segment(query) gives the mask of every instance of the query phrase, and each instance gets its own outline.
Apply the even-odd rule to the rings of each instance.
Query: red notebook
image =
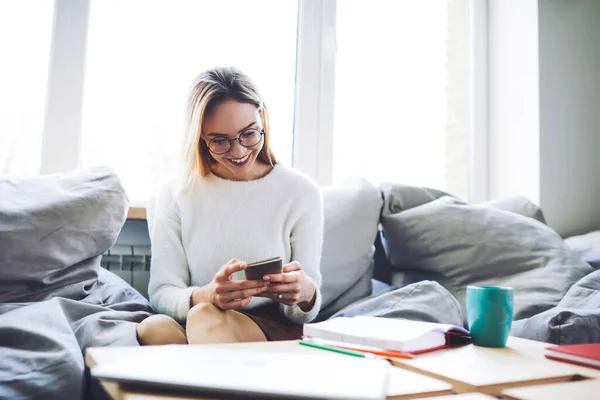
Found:
[[[545,356],[550,359],[567,362],[594,368],[600,369],[600,343],[595,343],[593,344],[586,344],[566,345],[554,346],[545,348]]]

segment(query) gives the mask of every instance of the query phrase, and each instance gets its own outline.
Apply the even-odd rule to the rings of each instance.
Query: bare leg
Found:
[[[137,332],[138,342],[142,345],[153,345],[176,344],[187,344],[185,329],[172,318],[165,315],[159,314],[148,317],[139,324],[137,328]]]
[[[243,342],[253,342],[266,341],[265,335],[255,322],[247,316],[234,310],[221,310],[213,305],[208,303],[200,303],[195,306],[188,312],[186,328],[188,343],[194,344],[230,343]]]

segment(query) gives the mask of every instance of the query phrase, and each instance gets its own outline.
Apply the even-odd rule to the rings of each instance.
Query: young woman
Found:
[[[278,164],[269,146],[270,132],[267,109],[255,86],[247,76],[233,68],[215,68],[201,73],[194,83],[189,95],[187,114],[187,132],[181,177],[164,189],[155,204],[151,235],[152,247],[152,264],[149,288],[150,300],[158,314],[145,319],[137,328],[139,342],[144,345],[214,343],[296,339],[302,335],[302,325],[316,318],[321,302],[319,265],[322,245],[323,209],[321,193],[317,185],[306,176],[297,171]],[[267,275],[257,280],[245,280],[244,271],[247,263],[278,256],[284,260],[283,273]]]

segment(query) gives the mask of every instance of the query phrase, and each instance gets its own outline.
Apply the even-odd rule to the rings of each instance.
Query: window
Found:
[[[213,1],[179,0],[92,0],[90,10],[83,112],[82,165],[108,164],[114,166],[121,177],[131,200],[143,201],[153,194],[164,173],[178,153],[183,131],[182,124],[187,93],[194,78],[203,70],[216,65],[234,65],[244,71],[254,80],[261,91],[270,112],[274,153],[284,164],[291,165],[293,133],[297,19],[298,5],[296,1],[267,0],[253,1],[237,0]]]
[[[333,152],[333,182],[338,182],[352,176],[364,176],[374,182],[384,181],[426,186],[449,191],[466,198],[468,178],[468,142],[464,101],[467,92],[466,67],[466,1],[345,0],[337,2],[337,53],[335,77]],[[454,134],[459,127],[461,135]]]
[[[40,169],[45,98],[46,94],[53,12],[53,3],[45,0],[9,0],[0,2],[0,52],[2,59],[0,66],[0,174],[21,175],[38,174]]]
[[[113,166],[122,179],[132,205],[143,205],[171,175],[182,142],[185,101],[192,82],[199,72],[216,65],[234,65],[246,72],[257,84],[269,108],[273,132],[272,144],[278,159],[305,172],[323,185],[339,182],[353,176],[363,176],[375,183],[384,181],[435,187],[469,200],[484,200],[487,195],[487,54],[486,2],[463,0],[60,0],[41,0],[0,2],[0,49],[9,61],[0,64],[0,173],[27,174],[58,172],[97,165]]]

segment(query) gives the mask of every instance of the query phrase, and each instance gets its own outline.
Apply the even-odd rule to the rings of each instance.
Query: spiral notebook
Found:
[[[471,342],[470,334],[466,329],[453,325],[368,316],[358,316],[356,317],[337,317],[321,322],[305,324],[303,331],[304,336],[355,344],[408,353],[418,353],[430,351],[453,345],[464,344]]]

